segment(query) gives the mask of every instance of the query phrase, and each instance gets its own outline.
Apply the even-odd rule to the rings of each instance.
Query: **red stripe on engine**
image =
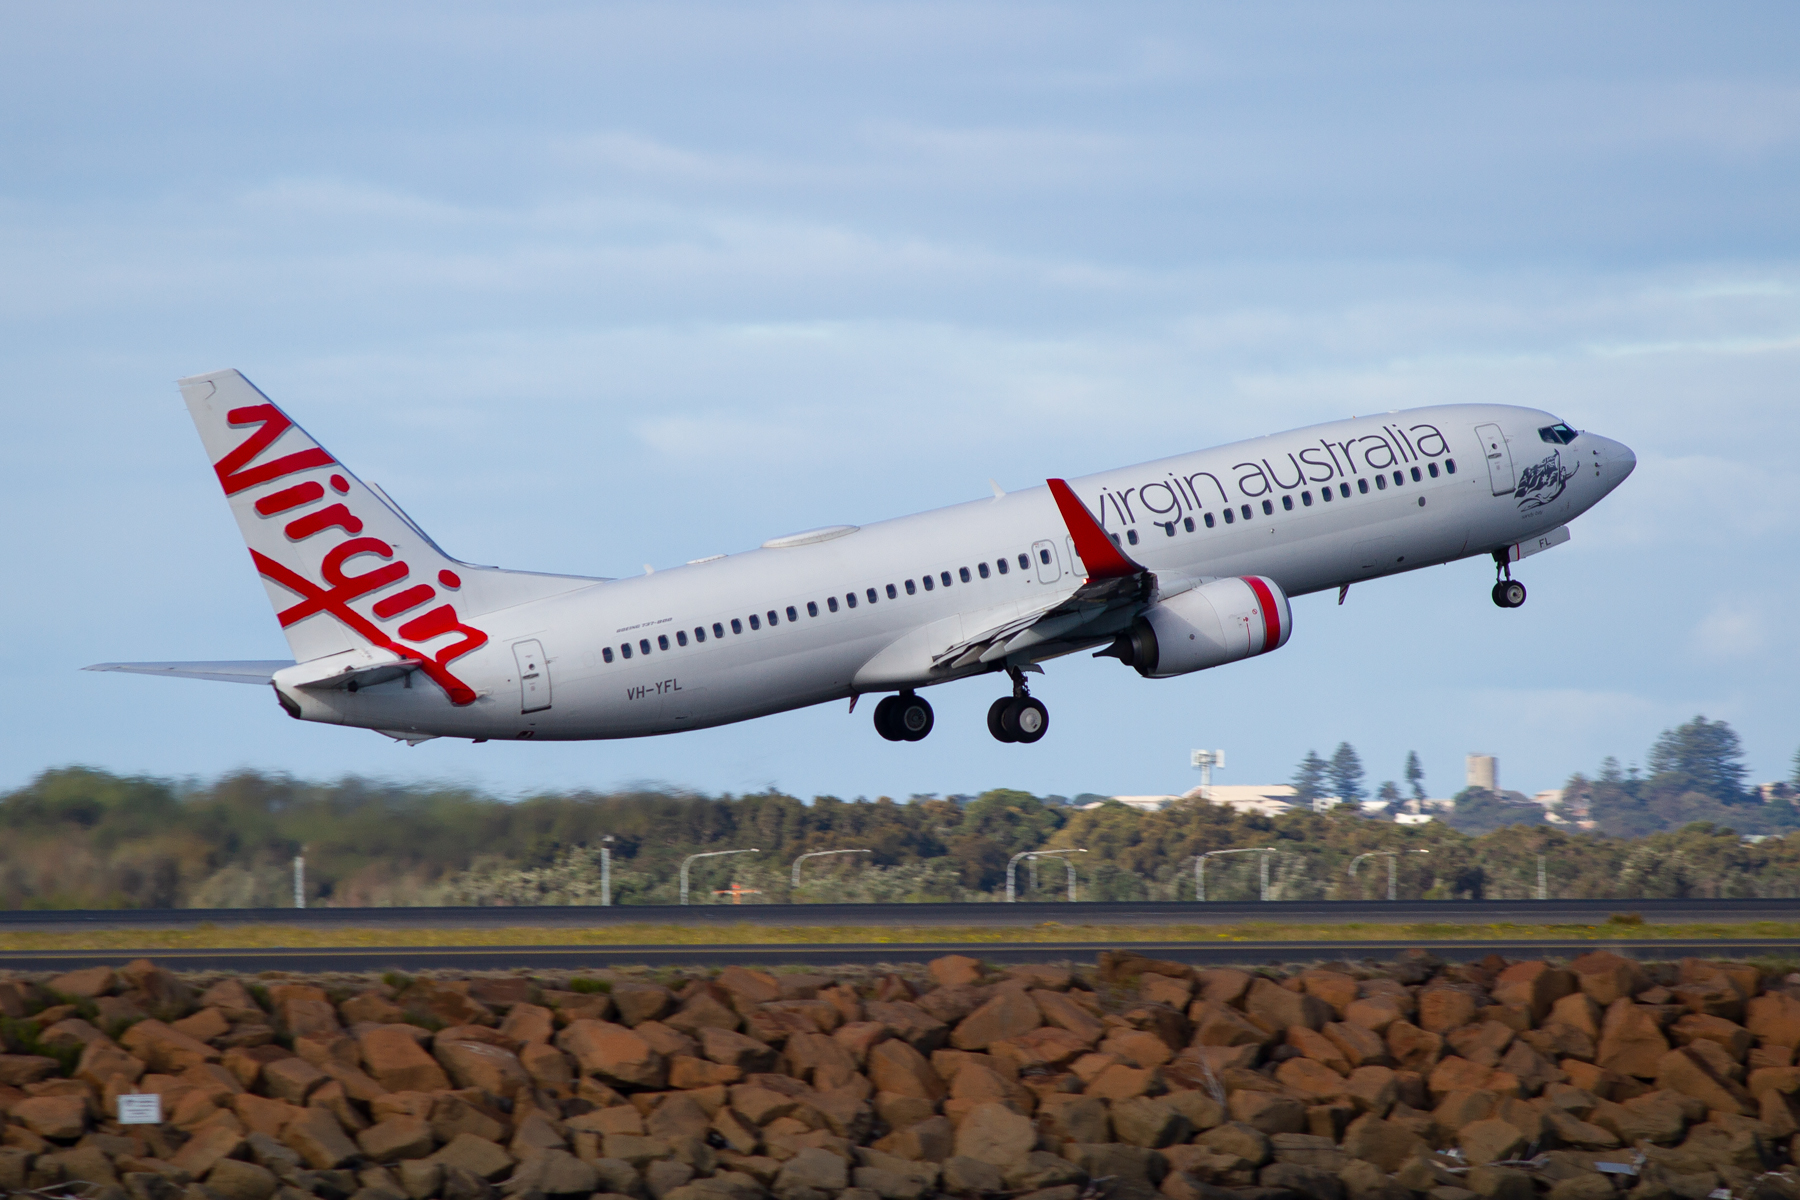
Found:
[[[1281,620],[1274,596],[1266,583],[1259,577],[1242,577],[1244,582],[1249,586],[1257,598],[1263,614],[1265,636],[1264,645],[1260,653],[1266,653],[1279,646],[1281,638]]]

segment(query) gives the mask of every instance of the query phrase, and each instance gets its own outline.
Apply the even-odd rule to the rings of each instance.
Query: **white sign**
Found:
[[[162,1120],[161,1109],[161,1095],[154,1093],[147,1094],[122,1094],[117,1097],[118,1121],[121,1125],[144,1124],[160,1124]]]

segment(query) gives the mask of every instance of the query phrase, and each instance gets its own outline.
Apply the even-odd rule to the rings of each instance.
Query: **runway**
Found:
[[[118,966],[136,957],[149,957],[166,968],[187,972],[379,972],[388,970],[503,971],[575,971],[613,967],[700,968],[730,965],[859,966],[918,964],[945,954],[967,954],[994,963],[1055,962],[1093,964],[1102,950],[1126,948],[1146,956],[1205,966],[1342,961],[1392,961],[1408,949],[1426,949],[1449,961],[1472,961],[1495,953],[1514,960],[1540,957],[1571,958],[1599,947],[1639,959],[1796,957],[1794,939],[1509,939],[1488,941],[1289,941],[1096,943],[1092,942],[690,945],[345,948],[151,951],[91,950],[0,952],[0,967],[17,971],[60,972],[98,965]]]
[[[1363,901],[987,903],[674,905],[403,908],[22,910],[0,912],[0,931],[70,932],[75,930],[253,925],[336,928],[398,926],[426,929],[528,927],[598,928],[639,924],[724,925],[748,924],[805,927],[1034,926],[1043,924],[1152,926],[1268,922],[1293,925],[1372,923],[1417,924],[1600,924],[1616,913],[1638,914],[1649,923],[1800,921],[1800,898],[1769,899],[1615,899],[1443,901]]]

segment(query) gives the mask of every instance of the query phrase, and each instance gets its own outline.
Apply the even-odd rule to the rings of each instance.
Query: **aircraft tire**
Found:
[[[1002,727],[1011,735],[1010,740],[1025,744],[1034,743],[1042,738],[1047,731],[1049,720],[1046,706],[1040,700],[1027,696],[1011,700],[1002,716]]]
[[[897,696],[892,722],[901,739],[911,742],[923,740],[932,730],[935,720],[932,708],[926,700],[915,695]]]
[[[903,734],[896,719],[896,710],[900,703],[900,696],[890,695],[883,698],[876,706],[873,719],[876,730],[884,739],[891,741],[903,740]]]
[[[1496,584],[1493,593],[1494,603],[1503,608],[1514,609],[1523,605],[1527,597],[1526,587],[1518,580],[1505,580]]]
[[[1005,712],[1013,702],[1013,697],[1005,696],[998,699],[991,705],[987,715],[987,724],[990,734],[999,742],[1010,743],[1016,740],[1014,736],[1006,731],[1003,721]]]

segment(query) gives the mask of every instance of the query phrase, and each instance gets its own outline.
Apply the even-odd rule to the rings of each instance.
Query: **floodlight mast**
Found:
[[[1402,853],[1429,854],[1430,850],[1377,850],[1356,856],[1349,865],[1347,870],[1350,880],[1355,881],[1357,868],[1363,860],[1369,857],[1385,855],[1389,860],[1388,901],[1397,900],[1397,857]]]
[[[1195,856],[1196,870],[1196,902],[1205,902],[1205,861],[1208,857],[1239,853],[1258,853],[1263,855],[1260,865],[1260,900],[1264,901],[1268,900],[1268,855],[1279,852],[1273,847],[1231,849],[1206,852]]]
[[[1006,898],[1009,903],[1016,902],[1016,865],[1022,859],[1035,861],[1037,857],[1053,857],[1065,854],[1080,853],[1088,853],[1083,847],[1073,849],[1042,851],[1023,851],[1016,854],[1009,860],[1007,868],[1007,883]],[[1072,865],[1065,860],[1065,864],[1070,870],[1070,899],[1075,900],[1075,885]]]
[[[760,852],[758,848],[699,853],[687,856],[682,862],[679,873],[680,883],[680,903],[684,905],[688,904],[689,886],[689,867],[693,861],[702,858]]]
[[[1225,752],[1221,750],[1192,750],[1190,760],[1192,766],[1201,771],[1201,781],[1199,792],[1201,799],[1210,802],[1211,797],[1212,773],[1214,769],[1225,769]]]
[[[792,869],[792,887],[797,889],[800,881],[800,869],[803,862],[810,858],[830,855],[847,854],[871,854],[873,850],[865,849],[840,849],[805,853],[797,857],[794,861]]]

